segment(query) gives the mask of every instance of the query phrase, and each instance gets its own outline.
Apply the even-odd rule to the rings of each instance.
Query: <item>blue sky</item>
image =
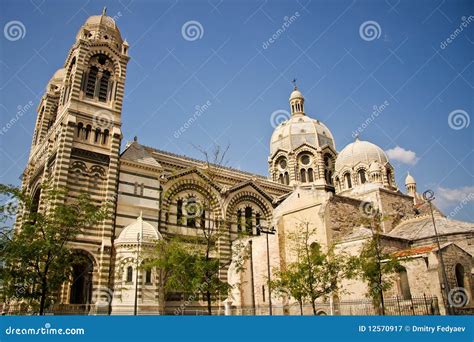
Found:
[[[192,144],[208,148],[215,142],[222,145],[230,144],[228,165],[265,175],[271,135],[277,111],[286,111],[294,77],[306,98],[305,113],[324,122],[333,133],[338,151],[353,140],[353,132],[359,128],[361,139],[371,141],[389,152],[399,187],[403,190],[407,169],[416,178],[419,193],[430,188],[436,192],[438,204],[452,218],[474,221],[473,149],[474,77],[473,51],[474,35],[474,1],[187,1],[41,1],[3,0],[0,5],[0,24],[3,29],[0,38],[0,182],[17,184],[27,160],[36,114],[35,110],[49,78],[62,65],[80,27],[90,15],[99,14],[106,5],[108,15],[114,16],[123,36],[129,42],[131,59],[127,69],[126,97],[123,108],[123,145],[136,135],[143,144],[185,155],[201,157]],[[175,133],[194,115],[195,107],[210,103],[205,111],[179,135]],[[182,34],[182,26],[191,21],[197,22],[198,36]],[[12,21],[20,21],[20,36],[11,36],[7,29]],[[374,105],[380,109],[374,115]]]

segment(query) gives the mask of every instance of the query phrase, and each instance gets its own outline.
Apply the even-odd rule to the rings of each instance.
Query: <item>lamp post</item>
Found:
[[[426,202],[428,202],[431,214],[433,226],[435,234],[438,250],[440,261],[444,286],[444,292],[443,301],[448,315],[451,315],[451,308],[449,303],[447,300],[449,293],[449,285],[448,281],[444,262],[441,250],[441,247],[436,225],[433,211],[432,202],[435,198],[433,190],[427,190],[423,193],[423,197]]]
[[[268,230],[267,230],[263,228],[259,225],[256,226],[257,231],[257,235],[259,235],[262,233],[266,234],[266,238],[267,260],[267,265],[268,287],[269,309],[269,315],[273,315],[272,309],[271,288],[270,282],[271,282],[270,262],[269,249],[269,235],[275,235],[276,231],[274,227],[272,227]]]
[[[138,299],[138,284],[139,276],[138,278],[139,267],[139,263],[140,243],[140,233],[137,233],[137,252],[136,265],[135,284],[135,296],[134,309],[134,313],[135,317],[137,315]]]

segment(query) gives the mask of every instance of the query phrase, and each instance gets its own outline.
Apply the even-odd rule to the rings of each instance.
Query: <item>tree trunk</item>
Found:
[[[312,307],[313,313],[313,315],[317,315],[316,309],[315,300],[311,300]]]
[[[211,297],[211,294],[209,290],[207,290],[206,293],[207,303],[208,315],[212,315]]]
[[[302,317],[303,315],[303,304],[300,300],[299,304],[300,308],[300,313]]]
[[[41,289],[40,305],[39,310],[39,315],[44,315],[44,312],[46,304],[47,290],[47,283],[46,279],[42,278]]]

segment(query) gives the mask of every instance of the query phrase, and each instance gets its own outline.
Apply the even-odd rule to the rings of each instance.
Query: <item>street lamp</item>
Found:
[[[271,277],[270,266],[269,245],[269,234],[274,235],[276,234],[276,230],[273,226],[268,230],[263,228],[259,225],[256,226],[257,231],[257,235],[259,235],[263,232],[266,236],[266,240],[267,258],[267,267],[268,283],[268,287],[269,309],[269,315],[272,315],[272,308],[271,289],[271,283],[270,285]]]
[[[440,261],[441,266],[442,270],[442,274],[444,283],[444,291],[445,295],[443,297],[443,301],[446,308],[448,314],[451,315],[451,308],[449,302],[446,301],[449,295],[449,285],[448,281],[444,262],[441,250],[441,247],[436,225],[433,211],[432,202],[435,198],[433,190],[427,190],[423,193],[423,197],[426,202],[428,202],[430,209],[432,220],[434,230],[437,244]]]
[[[137,252],[136,265],[135,284],[135,296],[134,309],[134,313],[135,317],[137,315],[138,297],[138,282],[139,278],[138,277],[139,263],[140,243],[140,233],[137,233]]]

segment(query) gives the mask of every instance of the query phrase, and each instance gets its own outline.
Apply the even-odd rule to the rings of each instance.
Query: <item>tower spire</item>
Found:
[[[102,16],[105,16],[106,15],[107,7],[105,6],[103,7]]]
[[[296,78],[292,78],[294,79],[290,82],[293,84],[294,88],[294,90],[297,90],[298,88],[296,84],[297,79]]]

